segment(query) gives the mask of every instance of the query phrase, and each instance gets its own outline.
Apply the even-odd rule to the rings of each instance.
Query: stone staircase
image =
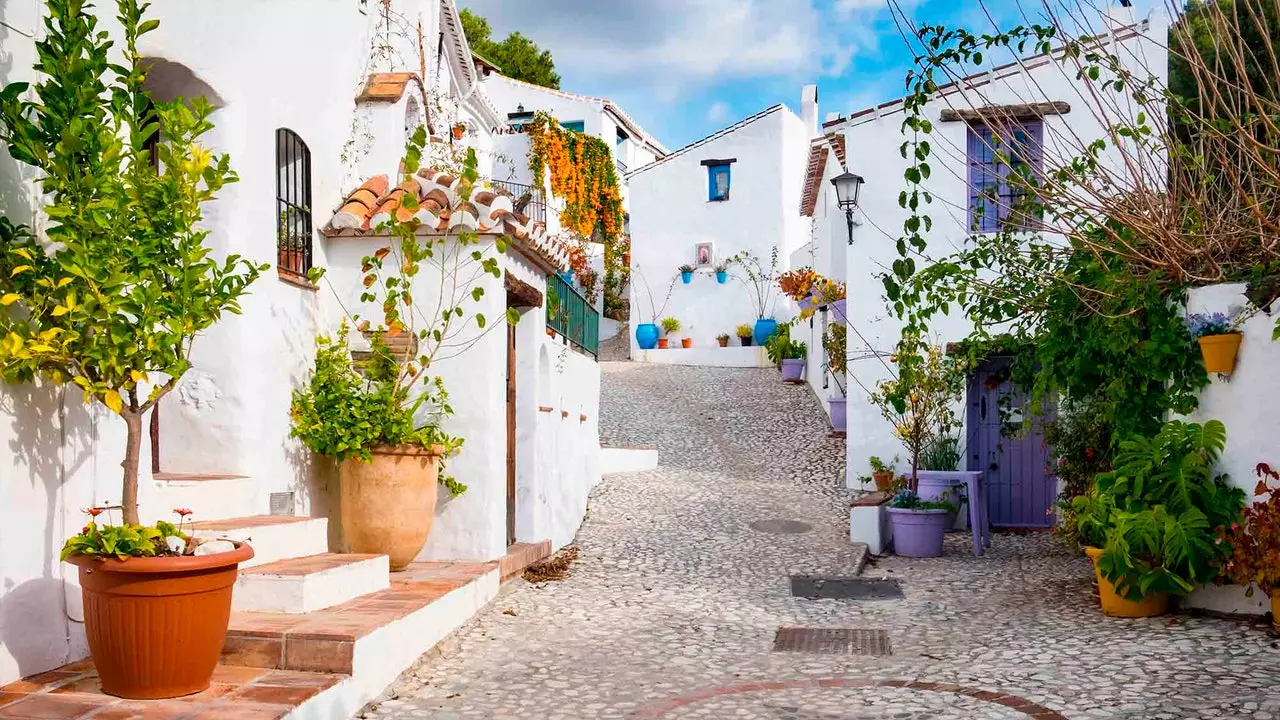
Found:
[[[249,541],[256,557],[243,564],[233,592],[233,609],[219,667],[210,690],[181,700],[196,716],[328,720],[351,717],[378,696],[421,656],[484,608],[497,595],[501,583],[517,576],[525,567],[551,554],[550,541],[514,544],[504,557],[488,562],[428,562],[411,564],[404,572],[390,573],[387,556],[328,552],[328,519],[263,515],[193,523],[196,536]],[[45,713],[12,717],[165,717],[172,701],[124,701],[102,694],[91,661],[82,661],[0,688],[0,719],[24,708]]]

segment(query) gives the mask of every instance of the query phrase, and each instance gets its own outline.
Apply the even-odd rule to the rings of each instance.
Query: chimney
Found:
[[[816,84],[809,84],[802,87],[801,111],[800,116],[810,139],[817,137],[819,133],[819,127],[818,88]]]

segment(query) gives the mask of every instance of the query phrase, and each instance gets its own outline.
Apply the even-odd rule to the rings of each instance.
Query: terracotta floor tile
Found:
[[[246,701],[271,704],[296,706],[320,692],[320,688],[300,686],[264,685],[250,685],[240,689],[232,699],[232,701]]]
[[[93,674],[64,683],[55,687],[50,692],[55,695],[71,693],[97,695],[103,695],[99,677],[95,674]]]
[[[1,687],[0,691],[14,693],[34,693],[60,684],[84,674],[80,672],[69,672],[58,670],[54,670],[30,676]]]
[[[28,694],[24,693],[18,693],[0,692],[0,708],[21,699],[28,697]]]
[[[283,667],[285,639],[281,636],[272,638],[239,636],[234,634],[228,634],[224,641],[220,662],[227,665],[274,669]]]
[[[245,517],[196,522],[191,525],[197,530],[207,530],[212,531],[289,524],[308,521],[314,519],[309,517],[279,516],[249,516]]]
[[[90,672],[95,670],[92,659],[90,658],[86,658],[84,659],[70,664],[58,669],[59,671],[66,672]]]
[[[175,720],[192,712],[192,707],[188,704],[172,701],[125,701],[103,708],[91,716],[91,720]]]
[[[118,701],[110,696],[60,695],[38,694],[0,708],[0,718],[8,719],[39,720],[69,720],[83,718],[91,712],[104,706]]]
[[[229,627],[237,631],[266,633],[286,631],[304,622],[307,618],[302,615],[289,615],[273,613],[251,612],[233,612],[230,621]]]
[[[249,702],[223,701],[214,706],[197,711],[195,714],[187,716],[184,720],[277,720],[284,717],[293,710],[293,706],[287,705],[271,705]]]
[[[262,677],[260,681],[254,684],[265,685],[290,686],[299,687],[312,687],[322,689],[326,689],[344,680],[346,676],[340,675],[290,671],[271,671]]]
[[[273,671],[264,668],[226,665],[219,664],[215,669],[212,678],[212,682],[234,685],[240,685],[247,684],[265,676]]]
[[[352,670],[354,644],[350,642],[339,642],[324,640],[291,639],[287,642],[284,667],[289,670],[328,673],[350,674]]]
[[[242,685],[237,685],[221,683],[211,683],[210,687],[201,692],[174,699],[187,705],[196,704],[208,704],[228,695],[238,689]]]

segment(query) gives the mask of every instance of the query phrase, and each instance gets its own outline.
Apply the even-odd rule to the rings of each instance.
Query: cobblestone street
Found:
[[[1091,595],[1091,568],[1048,534],[996,535],[988,557],[973,558],[966,535],[952,534],[943,558],[920,560],[886,557],[867,563],[862,577],[898,579],[905,597],[897,600],[812,600],[791,596],[790,574],[854,576],[865,559],[848,541],[843,441],[829,437],[825,417],[807,387],[784,385],[773,370],[733,370],[604,363],[602,435],[606,446],[657,445],[662,458],[655,472],[608,476],[593,495],[589,514],[576,542],[581,554],[565,582],[512,583],[484,614],[405,676],[370,718],[725,718],[829,720],[860,718],[1280,718],[1280,645],[1262,625],[1181,615],[1138,621],[1104,618]],[[780,627],[887,630],[890,656],[774,652],[775,635]]]

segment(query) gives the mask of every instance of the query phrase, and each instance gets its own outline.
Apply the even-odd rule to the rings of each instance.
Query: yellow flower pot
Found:
[[[1103,614],[1111,617],[1132,618],[1152,617],[1165,614],[1168,609],[1168,596],[1164,593],[1155,593],[1139,601],[1129,600],[1118,594],[1113,584],[1103,576],[1097,565],[1097,559],[1104,551],[1099,548],[1088,547],[1084,549],[1094,568],[1098,586],[1101,607]]]
[[[1224,334],[1204,336],[1198,339],[1200,345],[1206,371],[1210,373],[1221,373],[1228,374],[1234,371],[1237,355],[1243,336],[1239,333],[1228,333]]]

